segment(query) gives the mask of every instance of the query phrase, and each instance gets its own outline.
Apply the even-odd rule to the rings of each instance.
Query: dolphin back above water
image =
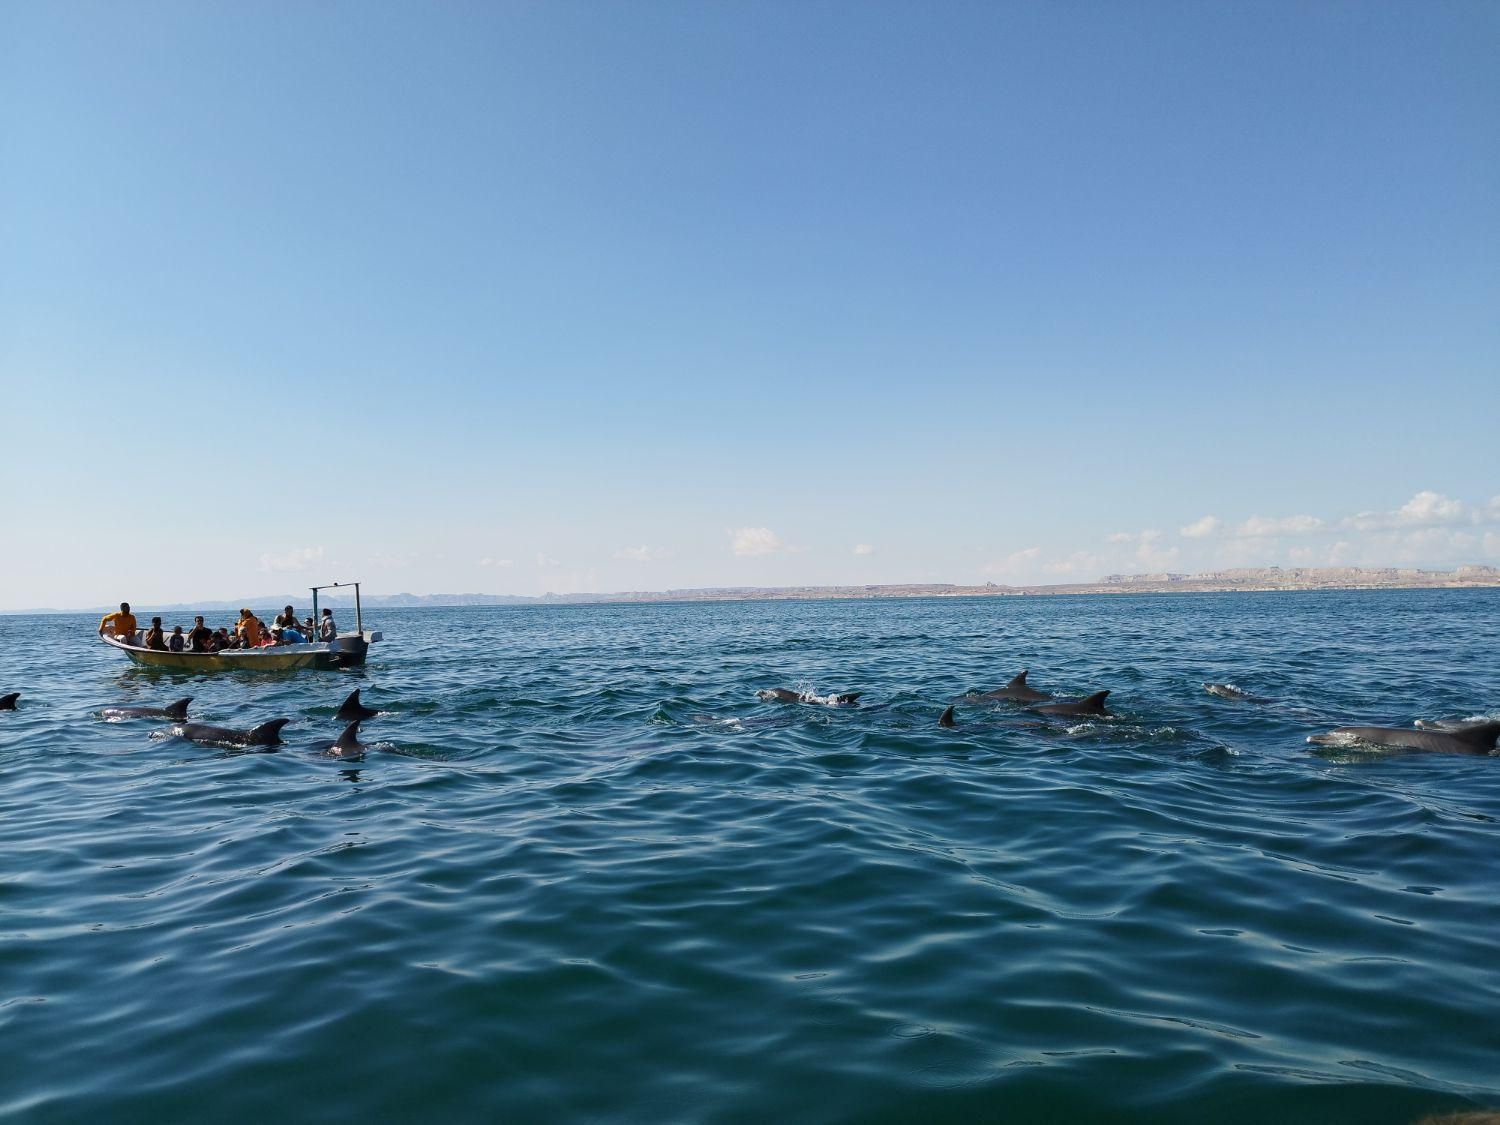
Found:
[[[1038,713],[1052,715],[1069,716],[1108,715],[1105,705],[1105,701],[1111,691],[1103,690],[1092,694],[1082,699],[1040,704],[1031,709]]]
[[[1488,721],[1484,719],[1474,720],[1432,720],[1416,719],[1413,723],[1413,727],[1420,730],[1437,731],[1452,733],[1482,724]]]
[[[0,696],[0,710],[16,710],[16,704],[20,694],[19,691]]]
[[[1335,747],[1361,744],[1386,748],[1416,750],[1437,753],[1483,755],[1491,753],[1500,734],[1500,720],[1437,728],[1341,727],[1324,734],[1308,736],[1307,742],[1314,745]]]
[[[379,714],[378,710],[362,705],[360,698],[360,689],[355,689],[342,703],[335,715],[335,719],[345,722],[358,721],[373,718]]]
[[[1261,704],[1270,703],[1274,700],[1247,692],[1232,683],[1203,683],[1202,687],[1209,694],[1222,699],[1238,702]]]
[[[861,692],[832,694],[825,696],[819,696],[810,692],[802,692],[780,688],[757,691],[757,697],[765,702],[800,703],[831,705],[852,704],[860,698]]]
[[[356,719],[349,723],[345,729],[339,736],[328,748],[328,752],[333,755],[346,757],[362,755],[366,748],[359,740],[359,732],[360,720]]]
[[[278,745],[281,741],[279,731],[291,721],[286,718],[276,718],[246,731],[200,723],[184,723],[172,730],[178,736],[197,743],[217,744],[241,747]]]
[[[1052,699],[1051,694],[1031,687],[1027,683],[1028,669],[1021,672],[1000,688],[981,694],[978,698],[986,701],[1009,700],[1024,702],[1037,702]]]
[[[139,718],[144,717],[173,719],[181,721],[186,719],[188,707],[193,697],[186,697],[165,706],[114,706],[104,708],[101,713],[105,718]]]

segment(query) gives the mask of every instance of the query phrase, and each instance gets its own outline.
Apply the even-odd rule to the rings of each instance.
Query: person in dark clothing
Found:
[[[189,651],[196,653],[204,653],[212,651],[211,644],[213,633],[206,627],[203,616],[195,616],[194,621],[194,628],[188,633]]]

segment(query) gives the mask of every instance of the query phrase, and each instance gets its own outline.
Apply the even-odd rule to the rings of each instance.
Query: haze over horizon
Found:
[[[1048,6],[862,4],[328,4],[279,8],[61,3],[0,10],[0,378],[8,425],[0,460],[8,503],[0,608],[188,601],[358,577],[373,591],[536,593],[745,586],[1088,581],[1108,573],[1271,566],[1500,564],[1500,204],[1498,7],[1487,3]]]

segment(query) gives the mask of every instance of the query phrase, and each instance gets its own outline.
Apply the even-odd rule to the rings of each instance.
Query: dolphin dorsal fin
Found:
[[[278,718],[256,726],[249,733],[249,741],[253,744],[261,744],[270,745],[278,743],[281,729],[289,723],[290,719]]]
[[[1110,693],[1108,689],[1091,694],[1081,701],[1081,704],[1090,708],[1103,711],[1105,700]]]
[[[1028,686],[1026,681],[1029,669],[1022,671],[1008,682],[1006,686],[1011,688]]]
[[[940,727],[951,728],[956,726],[954,715],[954,707],[950,705],[942,714],[937,722]]]
[[[188,707],[194,697],[185,697],[163,708],[166,717],[178,720],[186,720]]]
[[[336,747],[347,749],[359,746],[358,734],[359,732],[360,720],[355,720],[348,725],[335,742]]]
[[[342,703],[335,714],[335,718],[341,721],[360,720],[374,718],[379,712],[362,704],[360,697],[361,689],[355,689]]]

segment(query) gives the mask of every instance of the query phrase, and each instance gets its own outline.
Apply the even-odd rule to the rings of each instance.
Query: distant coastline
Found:
[[[602,595],[548,595],[528,601],[633,602],[759,600],[828,600],[870,598],[1051,596],[1090,594],[1203,593],[1332,590],[1429,589],[1500,587],[1500,567],[1468,565],[1449,571],[1408,568],[1283,568],[1277,567],[1229,569],[1195,574],[1156,573],[1106,576],[1097,582],[1016,586],[990,582],[980,585],[938,584],[905,584],[712,589]]]
[[[1288,591],[1487,588],[1500,587],[1500,567],[1467,564],[1452,570],[1355,567],[1294,568],[1269,567],[1228,569],[1191,574],[1157,573],[1106,576],[1097,582],[1015,586],[990,582],[978,585],[935,583],[767,587],[727,587],[605,593],[547,594],[536,596],[480,594],[417,594],[365,595],[364,608],[402,608],[570,604],[599,604],[900,598],[1056,596],[1085,594],[1214,593]],[[236,599],[153,605],[142,602],[135,606],[139,612],[164,613],[232,611],[241,606],[276,606],[298,603],[298,595],[283,593]],[[70,609],[44,608],[0,611],[0,615],[85,613],[104,613],[113,605]],[[338,611],[352,609],[353,601],[334,597],[322,602]]]

